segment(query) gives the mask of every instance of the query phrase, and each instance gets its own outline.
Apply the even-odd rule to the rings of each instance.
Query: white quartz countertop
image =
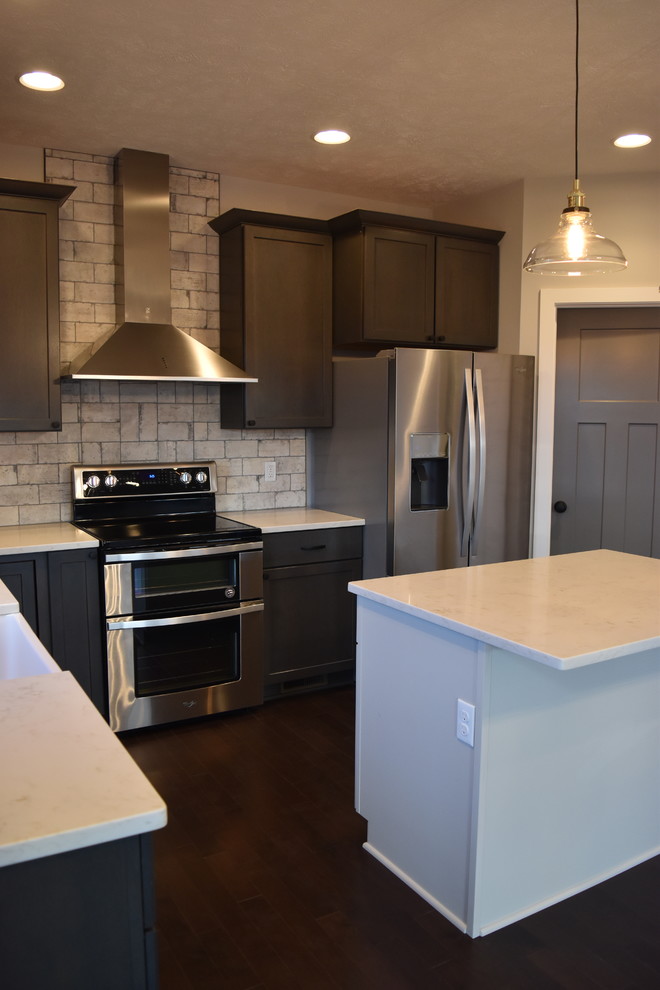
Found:
[[[312,530],[322,528],[339,528],[351,526],[363,526],[366,521],[362,518],[346,515],[315,508],[301,507],[286,507],[277,509],[260,509],[221,513],[229,518],[258,527],[265,533]]]
[[[559,669],[568,669],[660,647],[660,560],[605,550],[595,551],[361,581],[349,584],[349,590],[359,596]]]
[[[0,682],[0,867],[158,829],[166,824],[166,809],[163,801],[68,671],[39,675]]]
[[[98,546],[98,541],[71,524],[62,522],[54,523],[0,526],[0,555],[70,549],[91,548]]]

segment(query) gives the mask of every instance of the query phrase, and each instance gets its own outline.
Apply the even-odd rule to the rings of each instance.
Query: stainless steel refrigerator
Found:
[[[532,460],[534,361],[532,357],[478,352],[396,348],[371,357],[334,358],[334,415],[332,428],[308,430],[307,458],[309,503],[313,506],[364,517],[364,578],[409,573],[528,557]]]

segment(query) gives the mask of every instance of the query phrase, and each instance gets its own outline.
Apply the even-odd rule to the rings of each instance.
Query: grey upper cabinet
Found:
[[[282,428],[322,427],[331,425],[332,277],[332,244],[326,221],[232,209],[209,223],[220,236],[221,355],[260,380],[255,384],[221,386],[221,422],[225,427]]]
[[[356,210],[329,221],[333,236],[333,305],[334,343],[337,348],[375,348],[393,345],[468,348],[492,348],[497,346],[498,328],[499,241],[504,233],[498,231],[360,210]]]
[[[0,332],[3,348],[0,369],[0,431],[41,431],[61,429],[59,373],[59,336],[58,211],[60,205],[73,191],[74,187],[0,178]]]

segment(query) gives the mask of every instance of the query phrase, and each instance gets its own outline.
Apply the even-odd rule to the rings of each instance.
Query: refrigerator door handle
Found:
[[[483,382],[481,369],[475,369],[476,402],[476,412],[479,440],[479,450],[478,471],[479,475],[474,523],[471,547],[472,552],[476,554],[484,503],[486,472],[486,452],[487,448],[486,415],[483,387]]]
[[[474,397],[471,368],[465,368],[465,387],[468,435],[467,488],[467,497],[464,501],[464,507],[463,530],[461,542],[461,556],[467,556],[470,536],[472,528],[474,511],[476,474],[476,426]]]

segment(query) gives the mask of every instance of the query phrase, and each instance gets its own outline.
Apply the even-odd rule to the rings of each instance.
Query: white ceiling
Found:
[[[526,178],[566,173],[568,193],[573,169],[574,0],[104,0],[3,0],[0,12],[0,143],[114,155],[123,146],[169,154],[172,164],[376,199],[436,204]],[[660,170],[660,0],[581,0],[580,151],[582,175]],[[43,67],[64,77],[66,89],[51,95],[25,90],[15,82],[20,72]],[[656,141],[644,150],[614,150],[611,139],[631,129],[651,133]],[[332,126],[349,130],[353,141],[340,147],[321,147],[310,139],[315,130]]]

